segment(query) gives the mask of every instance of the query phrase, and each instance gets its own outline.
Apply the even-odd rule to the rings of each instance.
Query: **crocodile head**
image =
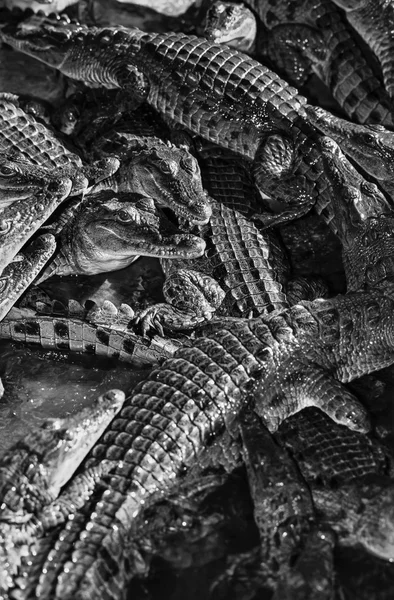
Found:
[[[30,16],[21,22],[11,19],[5,24],[0,25],[0,39],[6,43],[10,43],[14,48],[32,56],[45,63],[56,68],[60,69],[72,48],[75,43],[75,37],[83,26],[76,24],[72,24],[67,16],[49,18],[41,13]]]
[[[140,255],[163,258],[175,258],[182,257],[193,258],[201,256],[205,249],[205,242],[199,237],[179,231],[156,205],[153,199],[139,194],[115,193],[111,189],[90,195],[80,206],[71,222],[63,230],[61,240],[61,255],[67,259],[66,263],[59,261],[55,272],[60,275],[75,273],[91,274],[121,269],[129,265]],[[42,276],[45,278],[56,273],[48,271]]]
[[[203,188],[200,169],[196,158],[187,150],[183,147],[179,148],[171,143],[165,143],[157,138],[138,138],[131,136],[127,143],[127,152],[128,158],[121,165],[116,175],[117,189],[121,192],[133,191],[155,199],[156,204],[172,209],[180,219],[201,225],[206,224],[210,219],[212,211],[209,196]]]
[[[362,482],[360,487],[361,507],[359,511],[360,515],[357,525],[357,537],[359,542],[371,553],[385,560],[394,561],[394,487],[392,482],[384,480]]]
[[[77,468],[121,408],[126,395],[119,390],[111,390],[97,399],[93,404],[73,415],[63,418],[49,419],[40,427],[31,431],[26,438],[20,440],[3,456],[0,471],[0,523],[19,525],[29,520],[45,506],[51,503],[58,495],[61,489],[72,476]]]
[[[203,31],[201,34],[213,43],[226,44],[237,49],[237,50],[246,52],[250,50],[254,44],[257,32],[257,27],[256,18],[250,9],[242,4],[236,4],[232,2],[225,2],[220,0],[213,3],[208,9],[202,24]]]
[[[342,250],[348,290],[357,290],[369,287],[394,277],[394,212],[376,185],[369,182],[350,164],[335,141],[329,138],[322,138],[320,145],[326,174],[332,189],[332,200],[338,232],[343,246]]]
[[[305,105],[304,109],[311,123],[318,129],[338,143],[342,150],[349,156],[367,173],[376,179],[382,181],[394,181],[394,133],[380,125],[364,125],[353,123],[335,116],[321,108]]]

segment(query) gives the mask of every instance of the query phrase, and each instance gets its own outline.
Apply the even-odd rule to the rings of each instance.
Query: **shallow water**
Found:
[[[38,425],[47,418],[62,417],[74,413],[93,402],[96,397],[110,388],[118,388],[126,391],[144,376],[147,371],[103,357],[41,349],[39,346],[16,343],[0,340],[0,374],[5,390],[4,394],[0,401],[0,453],[29,431],[33,423]],[[135,308],[148,305],[160,296],[162,277],[160,266],[156,259],[140,259],[127,268],[115,273],[84,277],[53,278],[41,286],[51,298],[67,303],[67,299],[76,299],[83,303],[90,298],[100,304],[105,300],[110,300],[117,306],[124,302],[128,303]]]

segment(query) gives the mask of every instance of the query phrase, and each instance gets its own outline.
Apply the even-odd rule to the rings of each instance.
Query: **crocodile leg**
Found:
[[[317,406],[330,417],[334,422],[346,424],[356,430],[367,431],[365,421],[358,423],[360,412],[360,404],[358,399],[339,382],[330,376],[321,368],[293,358],[280,366],[270,380],[268,390],[266,379],[263,386],[257,385],[255,392],[257,403],[256,411],[260,414],[270,431],[276,431],[280,423],[296,411],[309,406]]]
[[[243,155],[258,164],[256,154],[265,138],[278,133],[293,141],[295,155],[302,163],[295,168],[294,176],[283,189],[276,192],[275,185],[269,186],[280,200],[282,191],[294,200],[291,184],[295,183],[309,206],[311,189],[316,202],[324,199],[327,190],[318,154],[315,149],[316,132],[304,118],[302,107],[306,100],[274,73],[246,55],[192,36],[177,34],[147,34],[135,29],[109,28],[99,29],[63,24],[54,21],[33,17],[16,28],[8,25],[0,30],[2,39],[15,47],[57,67],[64,73],[89,85],[100,83],[110,88],[120,87],[116,70],[130,64],[140,70],[149,80],[148,103],[162,115],[210,141]],[[46,51],[37,51],[43,40],[49,36],[51,40]],[[55,50],[61,39],[61,48]],[[89,56],[89,69],[85,67]],[[110,44],[113,51],[108,52]]]
[[[346,15],[349,22],[370,47],[377,57],[381,65],[385,87],[391,97],[394,97],[394,63],[393,59],[394,43],[394,6],[391,0],[386,1],[366,0],[333,0],[335,4],[346,11]]]
[[[303,216],[314,206],[315,202],[313,187],[304,174],[298,171],[297,167],[302,160],[295,148],[294,141],[282,135],[270,135],[262,141],[257,151],[254,166],[254,177],[258,188],[285,205],[291,205],[288,209],[284,209],[277,215],[268,215],[260,216],[260,220],[267,226],[274,226]]]
[[[72,182],[71,195],[76,195],[85,191],[90,184],[113,174],[119,166],[119,160],[114,157],[105,158],[95,162],[91,165],[84,165],[80,157],[68,150],[56,137],[51,130],[35,119],[33,115],[26,112],[19,106],[18,97],[12,94],[0,93],[0,151],[30,164],[45,167],[49,171],[53,171],[59,176],[68,177]]]
[[[323,300],[308,305],[312,314],[300,305],[289,310],[296,330],[291,329],[280,314],[253,320],[229,319],[210,326],[204,331],[205,337],[195,340],[190,348],[182,348],[136,388],[86,463],[85,468],[90,469],[104,460],[112,461],[112,472],[100,481],[92,498],[56,534],[62,541],[56,546],[51,533],[50,554],[46,557],[48,547],[45,539],[37,545],[35,557],[30,556],[21,569],[21,577],[27,590],[38,585],[35,592],[42,600],[59,597],[65,600],[75,596],[84,598],[95,589],[105,589],[111,598],[111,590],[123,588],[127,579],[127,569],[122,566],[122,550],[132,532],[135,520],[152,496],[170,490],[184,469],[195,463],[204,448],[233,420],[245,398],[254,388],[253,377],[261,377],[260,368],[273,368],[276,361],[283,360],[283,353],[292,354],[297,344],[294,331],[308,356],[320,335],[310,321],[318,304],[320,316],[322,306],[332,306],[333,300]],[[338,372],[359,373],[360,352],[369,352],[369,369],[373,369],[373,360],[390,360],[386,350],[376,354],[378,347],[369,338],[363,351],[358,343],[353,359],[348,351],[343,356],[335,341],[334,346],[342,364],[336,368]],[[349,303],[350,295],[342,303],[341,311],[357,314]],[[115,557],[121,566],[111,573],[107,556]],[[332,322],[328,329],[319,318],[320,326],[332,332]],[[343,423],[349,423],[346,410]],[[31,576],[36,572],[39,582]],[[378,329],[374,326],[373,331],[375,337]]]

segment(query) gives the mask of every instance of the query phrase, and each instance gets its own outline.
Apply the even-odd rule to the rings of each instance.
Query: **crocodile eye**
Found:
[[[181,165],[186,171],[190,173],[194,173],[197,169],[197,162],[195,161],[190,157],[186,158],[181,159]]]
[[[5,291],[8,285],[8,278],[4,277],[1,277],[0,280],[0,294],[3,294]]]
[[[15,174],[14,170],[4,165],[0,167],[0,175],[3,176],[11,176]]]
[[[11,221],[7,220],[0,220],[0,236],[3,235],[5,235],[11,228]]]
[[[363,137],[364,142],[368,144],[371,144],[375,142],[376,140],[375,136],[373,134],[369,133],[365,133]]]
[[[123,210],[119,210],[116,215],[117,219],[122,222],[129,222],[133,220],[132,217],[127,211]]]
[[[176,175],[177,171],[177,166],[175,162],[173,161],[168,162],[164,161],[162,161],[160,165],[161,171],[167,174]]]

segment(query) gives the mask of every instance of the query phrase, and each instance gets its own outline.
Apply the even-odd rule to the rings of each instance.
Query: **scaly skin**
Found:
[[[178,148],[155,137],[149,138],[138,138],[127,140],[125,156],[117,173],[94,187],[94,191],[101,189],[111,189],[118,192],[131,192],[149,196],[155,199],[155,203],[172,209],[177,216],[194,224],[204,224],[208,222],[212,212],[210,204],[210,199],[202,186],[200,169],[197,161],[185,148]],[[113,153],[122,159],[122,153]]]
[[[345,483],[336,490],[317,487],[313,489],[314,502],[318,511],[324,516],[326,520],[342,539],[344,544],[348,543],[352,545],[358,543],[371,553],[381,558],[392,562],[394,558],[394,511],[393,507],[394,493],[394,481],[390,478],[372,478],[368,477],[355,482]]]
[[[309,535],[313,541],[317,532],[313,533],[316,517],[309,488],[301,477],[295,464],[285,449],[276,444],[264,426],[253,412],[250,411],[241,417],[240,429],[243,442],[243,454],[246,465],[251,493],[254,504],[255,521],[260,533],[261,553],[260,558],[262,570],[268,569],[268,587],[276,588],[277,598],[293,597],[306,600],[310,598],[330,598],[332,590],[332,561],[321,561],[319,555],[315,555],[315,559],[307,561],[310,568],[308,573],[298,567],[308,558],[302,547],[308,547]],[[318,537],[323,552],[324,543],[321,533]],[[332,540],[327,539],[330,551],[333,546]],[[298,561],[294,566],[296,557]],[[325,585],[319,585],[324,581]]]
[[[43,519],[39,519],[39,514],[57,498],[62,488],[97,441],[110,422],[121,408],[125,398],[124,391],[112,390],[102,396],[92,405],[69,417],[47,420],[41,427],[31,431],[27,437],[20,440],[3,456],[0,471],[0,503],[1,507],[0,524],[0,561],[2,576],[0,586],[0,593],[4,594],[12,584],[12,577],[17,571],[24,547],[31,537],[43,532],[42,527]]]
[[[23,200],[33,197],[37,194],[44,188],[48,188],[52,182],[55,191],[59,180],[59,176],[45,169],[16,158],[7,159],[7,155],[0,157],[0,211],[13,203],[14,201]]]
[[[226,44],[233,47],[243,52],[251,52],[255,46],[257,31],[257,24],[255,15],[243,4],[236,4],[232,2],[225,2],[220,0],[211,4],[205,14],[198,32],[212,42],[220,44]]]
[[[105,157],[117,157],[122,163],[117,173],[95,186],[93,190],[110,189],[115,191],[137,193],[154,198],[156,203],[172,209],[181,218],[197,224],[207,223],[211,214],[210,200],[202,186],[200,169],[194,156],[183,146],[179,148],[169,141],[169,129],[156,113],[146,103],[134,110],[128,111],[124,95],[120,98],[107,90],[99,96],[97,92],[89,95],[84,94],[82,100],[78,94],[68,100],[63,108],[58,110],[55,121],[64,129],[72,130],[72,139],[84,153],[89,160]],[[114,102],[117,106],[119,113],[112,114]]]
[[[234,316],[257,316],[275,309],[288,307],[284,289],[288,273],[284,253],[279,240],[274,232],[261,230],[239,210],[249,215],[260,208],[261,200],[249,171],[247,163],[234,155],[219,148],[205,147],[199,151],[204,185],[210,193],[213,213],[209,225],[202,232],[207,242],[208,250],[203,257],[192,262],[183,260],[163,260],[162,264],[166,277],[163,292],[168,304],[157,304],[141,312],[136,319],[142,322],[144,334],[150,326],[162,331],[162,326],[170,330],[187,329],[212,318],[215,311]]]
[[[308,410],[292,417],[280,427],[276,435],[277,439],[290,450],[307,482],[311,487],[314,501],[319,511],[340,535],[344,543],[362,544],[368,551],[386,560],[392,560],[394,556],[394,481],[388,477],[392,460],[387,451],[374,439],[331,423],[321,412]]]
[[[253,320],[226,319],[204,328],[202,337],[192,342],[191,347],[178,350],[174,357],[166,361],[135,388],[84,466],[84,472],[94,469],[104,460],[113,463],[111,475],[95,484],[90,480],[87,492],[83,475],[74,479],[69,494],[81,507],[74,509],[72,519],[35,546],[36,555],[26,558],[16,586],[23,590],[20,597],[29,597],[33,590],[42,599],[89,598],[100,589],[101,598],[116,598],[127,583],[127,572],[122,552],[137,516],[152,494],[169,492],[183,470],[195,463],[208,442],[230,424],[245,398],[255,389],[256,408],[272,429],[292,412],[313,400],[301,396],[295,404],[289,404],[277,395],[269,405],[272,376],[296,354],[329,371],[343,383],[394,361],[394,351],[392,338],[394,298],[394,288],[388,283],[384,292],[353,293],[333,299],[301,304],[283,312]],[[365,432],[365,417],[354,403],[351,409],[341,393],[334,399],[321,396],[317,387],[312,399],[339,422]],[[116,573],[108,563],[109,555],[117,564]],[[376,307],[376,318],[372,318],[371,307]],[[294,377],[292,385],[296,387],[298,379]]]
[[[394,65],[393,61],[394,39],[394,3],[390,0],[333,0],[334,3],[345,11],[348,20],[351,25],[360,35],[370,47],[377,57],[381,65],[383,76],[385,86],[390,96],[394,97]]]
[[[303,106],[306,100],[274,73],[244,54],[210,43],[205,40],[181,34],[148,34],[135,29],[111,28],[90,28],[33,17],[19,26],[8,24],[0,30],[2,39],[16,48],[52,65],[68,76],[90,85],[97,84],[109,88],[122,88],[133,93],[137,85],[139,95],[164,116],[211,141],[241,154],[254,161],[254,175],[261,190],[289,204],[290,208],[277,218],[283,220],[304,213],[318,200],[317,211],[322,212],[328,202],[326,185],[319,153],[315,147],[316,133],[304,117]],[[144,74],[146,81],[136,80],[135,69]]]
[[[27,197],[16,201],[4,208],[0,212],[0,221],[1,225],[0,236],[0,270],[2,273],[5,268],[14,258],[19,251],[30,238],[48,218],[59,205],[68,197],[72,185],[70,179],[59,177],[48,177],[45,185],[44,185]],[[0,313],[0,318],[4,317],[4,313]]]
[[[380,125],[363,125],[355,124],[335,116],[321,108],[309,105],[304,108],[312,123],[326,135],[330,137],[338,143],[343,151],[355,161],[370,175],[379,182],[382,188],[391,196],[394,191],[394,136],[393,132]]]
[[[361,176],[346,158],[335,141],[330,138],[322,138],[321,143],[322,154],[327,176],[330,180],[333,192],[332,203],[339,236],[342,244],[342,252],[348,290],[358,290],[373,286],[394,276],[394,241],[393,237],[394,223],[394,211],[375,184],[370,183]]]
[[[136,194],[118,193],[108,190],[89,195],[77,208],[73,217],[61,231],[59,253],[53,262],[42,275],[40,282],[53,275],[92,274],[122,269],[129,265],[141,255],[148,256],[173,258],[177,257],[194,258],[202,255],[205,249],[205,242],[199,237],[178,231],[157,207],[153,199]]]
[[[151,339],[144,338],[133,331],[132,324],[134,313],[130,306],[123,304],[117,309],[111,302],[104,302],[103,307],[87,310],[75,301],[70,301],[68,308],[56,306],[56,310],[41,304],[37,304],[37,311],[13,308],[0,324],[0,339],[9,339],[19,342],[37,344],[46,349],[88,353],[100,355],[126,362],[137,367],[145,367],[158,364],[161,359],[171,357],[182,343],[176,340],[155,336]]]
[[[351,118],[361,123],[372,122],[393,126],[394,118],[391,102],[378,77],[374,72],[341,11],[328,0],[246,0],[244,10],[250,8],[260,21],[261,25],[258,39],[273,63],[296,85],[302,84],[311,72],[315,73],[328,88],[333,96]],[[239,24],[235,22],[223,11],[215,18],[215,11],[229,3],[219,1],[214,3],[209,14],[212,23],[209,29],[216,26],[221,28],[215,33],[216,39],[219,43],[223,34],[225,43],[230,43],[232,35],[235,39],[230,44],[238,48],[239,40]],[[245,13],[245,17],[250,23],[250,17]]]
[[[83,164],[81,158],[67,149],[55,136],[53,132],[34,118],[31,114],[25,112],[20,108],[17,95],[5,93],[0,93],[0,151],[5,154],[11,159],[15,158],[45,168],[49,171],[53,171],[58,175],[70,178],[72,182],[71,194],[75,195],[87,190],[90,178],[94,182],[113,174],[119,166],[119,161],[115,158],[109,158],[98,161],[90,166]]]
[[[384,476],[390,473],[390,463],[392,459],[387,451],[372,434],[365,435],[334,424],[320,411],[310,408],[300,413],[292,416],[282,424],[274,436],[278,443],[287,447],[298,464],[301,472],[307,481],[311,484],[318,484],[326,486],[338,486],[353,480],[360,480],[369,475],[375,475]]]
[[[4,268],[0,277],[0,318],[4,318],[17,300],[33,281],[44,266],[54,253],[56,248],[56,239],[50,234],[45,234],[38,237],[20,252],[18,254],[15,260],[9,264]]]

